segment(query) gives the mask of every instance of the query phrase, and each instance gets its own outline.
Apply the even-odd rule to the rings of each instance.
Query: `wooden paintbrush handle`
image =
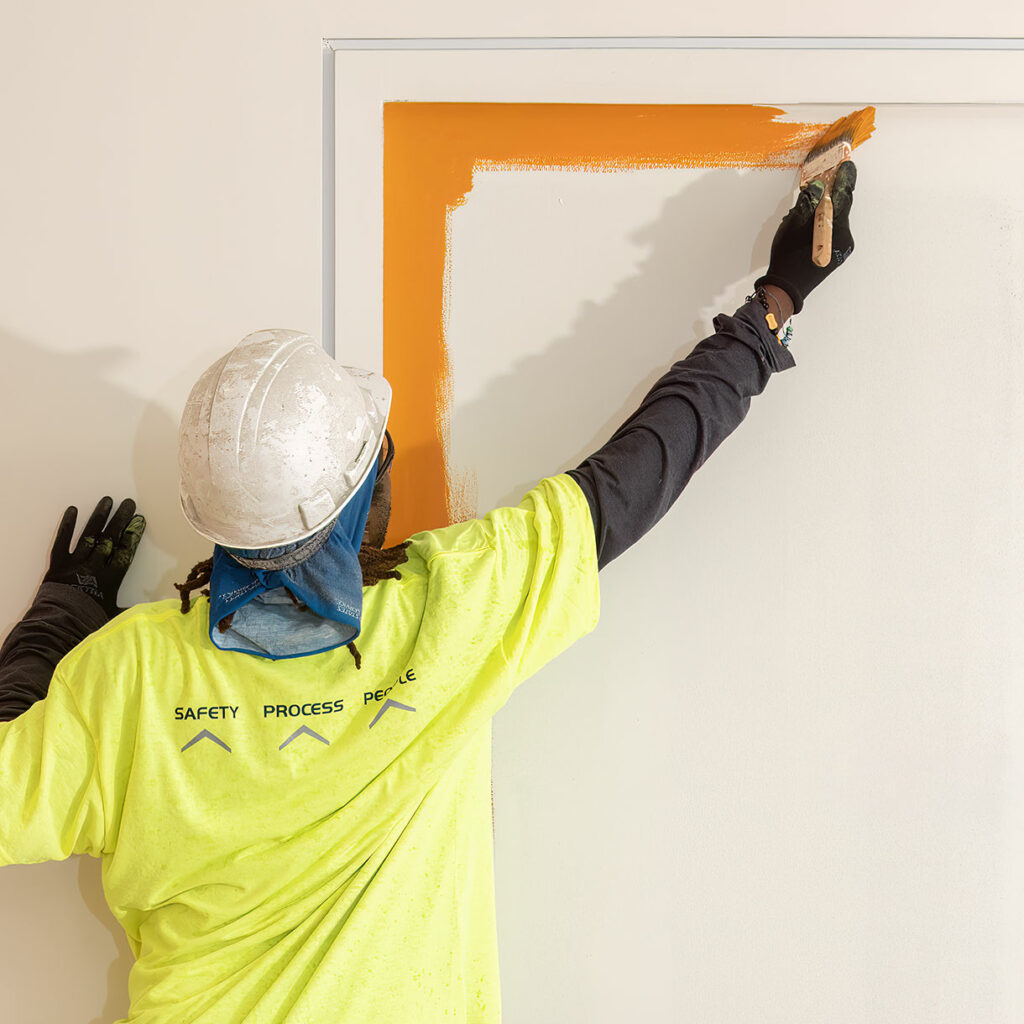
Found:
[[[831,175],[825,183],[825,191],[815,210],[812,245],[812,259],[815,265],[822,267],[826,267],[830,264],[832,256],[833,217],[834,210],[831,195],[831,179],[835,175]]]

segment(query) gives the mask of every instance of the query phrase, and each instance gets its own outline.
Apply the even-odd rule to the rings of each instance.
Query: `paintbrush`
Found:
[[[828,266],[832,258],[833,203],[831,196],[832,185],[839,165],[851,157],[853,146],[868,137],[873,129],[875,108],[869,106],[837,120],[824,132],[810,151],[801,167],[800,188],[804,188],[812,180],[822,180],[825,186],[824,193],[815,210],[812,247],[812,260],[819,268]]]

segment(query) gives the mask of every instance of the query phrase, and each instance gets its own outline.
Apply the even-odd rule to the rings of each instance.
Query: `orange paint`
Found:
[[[874,121],[876,110],[874,106],[868,106],[842,118],[832,124],[815,143],[815,148],[821,148],[842,138],[850,142],[851,148],[855,148],[869,138],[874,129]]]
[[[606,171],[675,167],[796,167],[828,125],[778,120],[781,109],[755,106],[567,104],[393,103],[384,104],[384,372],[395,390],[390,427],[401,455],[395,460],[391,541],[451,522],[461,502],[451,491],[446,456],[451,400],[451,372],[444,331],[447,213],[467,199],[475,166],[496,166]]]

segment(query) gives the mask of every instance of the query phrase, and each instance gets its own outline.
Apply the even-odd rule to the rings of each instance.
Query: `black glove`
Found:
[[[103,497],[90,517],[74,550],[70,549],[78,511],[73,505],[65,511],[59,526],[44,581],[69,585],[88,594],[101,604],[111,619],[122,610],[116,604],[117,592],[132,561],[145,528],[145,518],[137,514],[134,500],[125,499],[107,524],[113,502],[110,497]]]
[[[795,313],[799,313],[808,294],[850,256],[854,248],[849,219],[856,179],[856,166],[850,161],[844,161],[837,169],[832,189],[834,208],[832,258],[828,266],[819,268],[812,260],[812,246],[814,211],[824,192],[824,184],[819,180],[813,180],[801,190],[796,202],[781,222],[773,240],[768,271],[755,282],[755,286],[773,285],[783,289],[792,299]]]

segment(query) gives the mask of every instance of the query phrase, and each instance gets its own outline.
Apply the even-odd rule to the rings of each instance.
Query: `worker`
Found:
[[[392,458],[401,458],[386,435],[390,390],[380,376],[336,366],[307,335],[267,330],[248,337],[200,378],[185,407],[180,438],[181,501],[188,520],[215,544],[213,557],[181,585],[181,600],[141,605],[119,615],[72,650],[54,671],[47,696],[0,729],[0,863],[29,863],[84,853],[103,858],[104,893],[136,956],[130,979],[132,1024],[375,1024],[497,1021],[500,1016],[492,869],[490,719],[519,683],[597,623],[597,571],[642,536],[666,512],[694,472],[737,424],[773,374],[794,365],[782,328],[811,292],[854,249],[849,224],[856,169],[846,162],[835,179],[834,256],[826,269],[811,263],[811,225],[822,183],[805,187],[775,234],[768,271],[735,315],[716,317],[714,333],[668,370],[608,443],[572,471],[542,480],[519,504],[382,549]]]

